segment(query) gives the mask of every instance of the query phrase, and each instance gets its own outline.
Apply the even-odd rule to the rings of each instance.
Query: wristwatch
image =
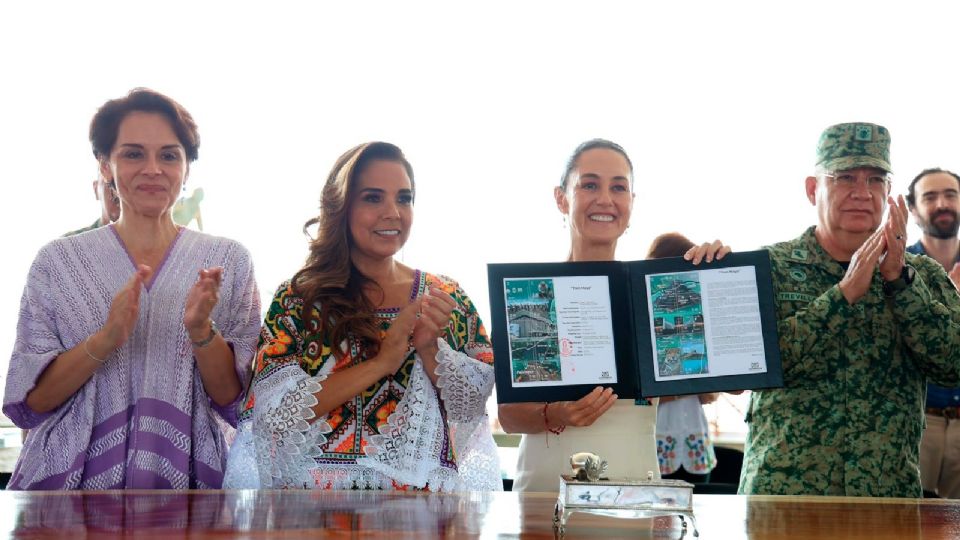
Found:
[[[884,282],[883,287],[884,294],[888,297],[892,297],[898,292],[906,288],[911,285],[915,278],[916,273],[913,267],[905,264],[898,278],[890,281]]]
[[[199,341],[190,341],[194,348],[202,348],[210,344],[213,340],[220,332],[214,320],[210,320],[210,334],[205,338]]]

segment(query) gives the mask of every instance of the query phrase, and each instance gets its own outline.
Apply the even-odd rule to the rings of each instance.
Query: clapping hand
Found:
[[[878,266],[880,258],[884,251],[885,246],[884,229],[881,228],[871,234],[852,256],[846,272],[839,284],[840,291],[851,305],[858,301],[869,289],[873,277],[874,271]]]
[[[219,290],[222,278],[223,267],[214,267],[207,269],[201,269],[197,280],[188,292],[183,321],[189,335],[190,340],[195,342],[204,340],[210,334],[210,316],[219,299]]]
[[[145,265],[138,265],[136,272],[116,294],[111,304],[107,320],[101,331],[107,341],[106,346],[112,351],[123,345],[131,335],[136,325],[139,314],[139,299],[142,289],[152,273],[152,269]]]
[[[892,197],[888,197],[888,218],[882,228],[886,249],[880,260],[879,269],[885,281],[892,281],[899,278],[905,264],[906,233],[907,219],[908,215],[905,200],[900,194],[895,202]]]
[[[450,295],[435,287],[431,287],[423,297],[420,317],[415,325],[413,333],[413,345],[422,358],[434,359],[438,351],[437,346],[437,339],[441,337],[449,322],[456,303]]]
[[[905,202],[902,196],[898,196],[896,203],[892,197],[888,198],[889,206],[888,218],[885,224],[869,236],[853,255],[847,270],[839,285],[841,291],[849,304],[853,304],[863,297],[869,289],[875,269],[879,268],[884,281],[893,281],[900,276],[905,263],[906,225],[907,214]]]
[[[411,350],[411,339],[416,325],[420,317],[422,299],[418,299],[404,307],[393,321],[380,344],[379,352],[372,360],[383,367],[383,377],[392,374],[399,370]]]

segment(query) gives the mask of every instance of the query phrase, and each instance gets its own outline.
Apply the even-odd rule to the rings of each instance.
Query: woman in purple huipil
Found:
[[[227,447],[221,427],[236,425],[236,407],[244,392],[259,331],[259,298],[249,254],[239,243],[176,226],[170,213],[198,153],[199,137],[192,116],[175,101],[151,90],[137,89],[102,106],[91,121],[90,138],[104,178],[114,185],[120,197],[121,214],[116,223],[75,236],[54,240],[40,250],[29,273],[21,304],[16,340],[7,378],[2,411],[20,427],[30,430],[8,487],[14,489],[219,488],[222,482]]]

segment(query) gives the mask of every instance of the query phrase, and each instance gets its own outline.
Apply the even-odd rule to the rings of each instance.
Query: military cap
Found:
[[[873,167],[881,169],[889,173],[892,172],[889,155],[890,139],[889,131],[884,126],[868,123],[844,123],[827,127],[821,135],[817,148],[816,165],[830,171],[840,171],[863,167]]]

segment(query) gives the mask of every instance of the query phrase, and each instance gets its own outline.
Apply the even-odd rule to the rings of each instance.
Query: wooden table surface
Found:
[[[9,492],[0,492],[0,534],[20,538],[64,538],[71,539],[125,537],[132,538],[380,538],[480,537],[485,538],[553,538],[552,513],[556,497],[548,494],[482,493],[455,495],[383,492],[239,491],[201,491]],[[810,497],[754,497],[719,495],[694,495],[695,513],[701,539],[799,539],[860,538],[881,539],[960,538],[960,501]],[[681,521],[674,517],[634,520],[574,514],[568,524],[566,538],[681,538]]]

